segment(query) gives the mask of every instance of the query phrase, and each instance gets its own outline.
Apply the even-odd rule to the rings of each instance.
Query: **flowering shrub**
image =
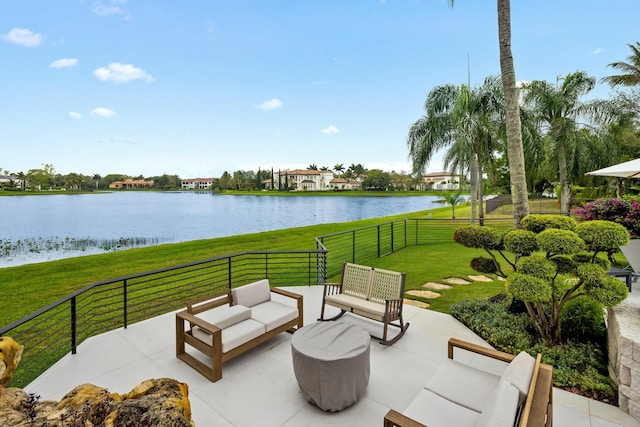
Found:
[[[640,200],[634,199],[622,199],[611,198],[607,199],[599,199],[589,203],[582,207],[574,209],[572,213],[583,220],[605,220],[614,222],[620,224],[628,230],[632,239],[640,238]]]

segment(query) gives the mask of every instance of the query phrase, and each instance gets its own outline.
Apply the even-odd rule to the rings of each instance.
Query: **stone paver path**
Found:
[[[428,282],[424,284],[421,286],[428,289],[436,290],[449,289],[453,288],[452,287],[452,286],[435,282]]]
[[[464,285],[472,283],[468,281],[463,279],[454,277],[450,277],[443,280],[448,283],[453,284]]]
[[[404,299],[404,303],[408,305],[410,305],[422,308],[429,308],[430,306],[429,304],[421,301],[409,299]]]
[[[411,290],[406,293],[413,296],[414,296],[431,299],[437,298],[441,296],[441,294],[432,291],[426,290]]]
[[[493,282],[493,279],[483,275],[469,275],[468,278],[474,281],[487,282]]]

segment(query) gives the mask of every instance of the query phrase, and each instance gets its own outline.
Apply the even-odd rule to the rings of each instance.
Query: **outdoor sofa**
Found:
[[[246,285],[188,302],[187,309],[176,314],[176,356],[213,382],[222,378],[222,364],[285,331],[293,332],[303,327],[303,299],[302,295],[277,288],[270,287],[268,279],[263,279]],[[208,364],[186,351],[186,344],[209,357]],[[291,299],[296,303],[289,305],[272,299],[273,293]]]

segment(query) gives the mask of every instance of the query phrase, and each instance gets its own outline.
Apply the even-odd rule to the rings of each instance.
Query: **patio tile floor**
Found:
[[[80,345],[76,355],[69,354],[26,387],[27,392],[38,393],[44,399],[59,399],[78,384],[92,383],[118,393],[126,393],[139,383],[149,378],[170,377],[188,384],[193,417],[197,427],[222,426],[381,426],[383,417],[390,408],[401,411],[406,408],[447,355],[447,341],[451,336],[478,343],[486,343],[449,315],[405,305],[405,316],[411,325],[404,337],[392,346],[383,346],[373,339],[371,345],[371,377],[366,393],[356,404],[338,413],[327,413],[306,402],[300,392],[293,372],[289,333],[281,334],[270,341],[224,364],[222,380],[212,383],[175,357],[175,315],[170,313],[91,338]],[[561,427],[640,427],[640,423],[616,407],[554,388],[554,425]],[[304,295],[305,324],[315,323],[320,311],[322,288],[314,286],[290,289]],[[382,325],[355,316],[345,315],[344,320],[361,325],[376,335],[381,336]],[[482,358],[467,356],[467,362],[491,370],[497,367]]]

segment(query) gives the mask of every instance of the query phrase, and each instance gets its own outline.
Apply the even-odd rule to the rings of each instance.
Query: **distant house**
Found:
[[[109,184],[109,189],[133,189],[140,188],[153,187],[155,181],[151,180],[142,180],[126,179],[123,181],[116,181]]]
[[[450,172],[434,172],[423,175],[422,182],[419,189],[426,190],[444,190],[444,191],[461,190],[461,185],[462,175],[457,174],[453,174]]]
[[[191,179],[187,179],[181,180],[181,187],[184,189],[211,189],[215,182],[217,178],[195,178]]]
[[[331,189],[330,182],[333,178],[333,173],[330,171],[306,170],[299,170],[288,170],[274,171],[274,188],[278,188],[277,184],[279,181],[281,187],[288,183],[289,187],[297,191],[325,191]]]
[[[334,190],[354,190],[362,188],[362,183],[358,181],[345,179],[346,178],[333,178],[330,182],[330,188]]]

